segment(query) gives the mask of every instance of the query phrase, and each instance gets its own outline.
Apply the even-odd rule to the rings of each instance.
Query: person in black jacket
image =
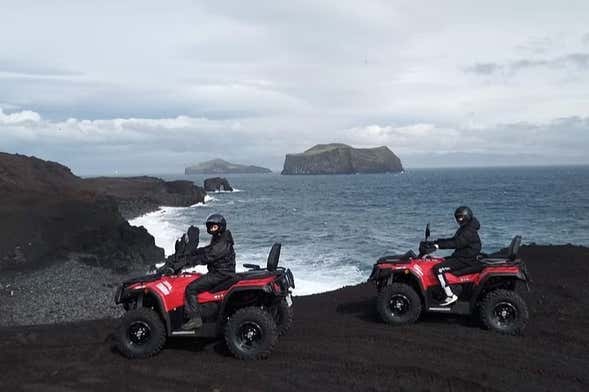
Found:
[[[455,249],[452,255],[433,268],[434,273],[436,274],[447,297],[441,304],[441,306],[447,306],[457,301],[458,297],[453,293],[444,276],[445,273],[458,270],[472,265],[473,263],[477,263],[477,257],[480,253],[481,249],[481,241],[478,234],[480,227],[479,221],[475,218],[471,209],[465,206],[456,209],[455,214],[455,219],[460,226],[452,238],[434,240],[434,246],[439,249]]]
[[[225,218],[219,214],[213,214],[207,218],[206,225],[208,233],[212,235],[211,241],[210,245],[193,250],[190,256],[190,265],[207,265],[208,273],[197,279],[188,285],[185,290],[185,316],[189,320],[181,326],[183,330],[191,330],[200,328],[203,324],[199,305],[197,301],[197,295],[202,292],[209,290],[215,286],[231,277],[235,274],[235,254],[233,246],[234,242],[231,233],[227,228],[227,224]]]

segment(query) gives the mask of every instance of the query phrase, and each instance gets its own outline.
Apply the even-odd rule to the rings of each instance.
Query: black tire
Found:
[[[115,333],[115,344],[117,349],[127,358],[146,358],[155,355],[161,350],[165,343],[166,339],[166,330],[164,325],[158,314],[153,310],[146,308],[140,308],[128,311],[121,319],[121,322]]]
[[[414,323],[420,316],[422,309],[422,305],[421,300],[417,292],[409,285],[402,283],[394,283],[381,289],[377,297],[377,311],[384,322],[393,325],[400,325]]]
[[[277,326],[278,336],[282,336],[286,334],[290,328],[294,319],[294,315],[293,306],[288,306],[286,299],[282,299],[281,301],[272,308],[272,315]]]
[[[234,313],[227,322],[224,335],[226,344],[228,348],[235,357],[242,360],[253,360],[266,359],[270,354],[278,338],[278,329],[271,315],[260,308],[251,306],[241,309]]]
[[[525,328],[529,318],[529,314],[527,306],[524,300],[514,291],[502,289],[496,289],[486,294],[483,298],[479,305],[479,312],[481,320],[485,327],[502,334],[513,335],[521,334]]]

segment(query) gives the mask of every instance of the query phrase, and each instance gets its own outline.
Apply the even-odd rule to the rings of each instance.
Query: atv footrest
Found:
[[[176,330],[171,332],[169,336],[178,337],[196,337],[211,338],[217,336],[217,324],[214,322],[205,322],[201,328],[192,331]]]
[[[459,314],[463,314],[465,315],[470,314],[470,303],[463,301],[459,301],[451,306],[430,306],[427,311],[439,313]]]

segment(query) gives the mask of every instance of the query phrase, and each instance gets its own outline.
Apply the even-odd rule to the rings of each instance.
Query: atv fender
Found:
[[[171,332],[171,323],[169,315],[165,310],[162,300],[159,295],[150,289],[144,288],[145,289],[140,289],[128,291],[125,296],[125,300],[136,299],[137,308],[144,307],[146,302],[154,302],[155,310],[160,316],[165,326],[167,335],[169,336]]]
[[[258,296],[258,298],[265,297],[272,293],[271,289],[268,285],[263,287],[236,287],[230,290],[225,297],[220,307],[218,315],[217,324],[217,331],[223,332],[225,323],[229,315],[227,314],[229,306],[229,304],[239,296],[248,292],[254,294]]]
[[[414,289],[421,299],[422,303],[426,308],[428,306],[427,299],[425,295],[425,291],[419,278],[415,274],[414,272],[408,269],[400,270],[384,269],[380,269],[380,273],[375,274],[374,280],[378,282],[386,280],[386,284],[382,286],[384,287],[388,286],[394,282],[403,283],[410,285]]]
[[[527,276],[524,271],[518,271],[517,273],[509,272],[504,272],[490,273],[485,276],[479,283],[474,290],[470,302],[470,306],[471,310],[474,310],[480,298],[484,293],[488,291],[490,281],[496,278],[501,278],[501,283],[506,282],[513,282],[514,284],[519,281],[528,284],[528,280]],[[498,288],[502,286],[501,284],[497,285]]]

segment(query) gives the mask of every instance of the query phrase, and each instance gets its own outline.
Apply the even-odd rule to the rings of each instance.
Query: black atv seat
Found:
[[[270,271],[264,270],[257,270],[255,271],[249,271],[233,274],[235,275],[230,276],[225,280],[221,282],[209,290],[209,292],[217,292],[226,290],[236,283],[240,281],[247,280],[251,280],[263,278],[269,276],[275,275],[275,273]]]
[[[478,260],[483,264],[489,266],[516,263],[519,250],[521,243],[521,236],[515,236],[507,250],[507,255],[504,257],[489,257],[486,255],[481,255],[482,257]]]
[[[394,263],[407,263],[412,259],[417,257],[417,255],[411,250],[406,253],[402,255],[390,255],[382,257],[381,258],[377,260],[377,264]]]
[[[266,269],[255,269],[243,272],[237,273],[229,277],[212,288],[208,292],[217,292],[226,290],[239,281],[246,280],[260,279],[268,276],[272,276],[276,274],[278,262],[280,257],[281,245],[280,243],[274,243],[268,256]],[[248,263],[243,266],[248,266]]]
[[[476,262],[471,265],[467,267],[458,270],[452,271],[450,271],[451,274],[455,276],[460,276],[478,273],[482,271],[485,267],[485,265],[479,262]]]

